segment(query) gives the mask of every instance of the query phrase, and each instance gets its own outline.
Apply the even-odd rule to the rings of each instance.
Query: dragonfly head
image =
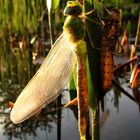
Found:
[[[64,15],[68,16],[66,15],[76,16],[80,15],[82,12],[82,6],[79,2],[73,1],[68,1],[64,10]]]

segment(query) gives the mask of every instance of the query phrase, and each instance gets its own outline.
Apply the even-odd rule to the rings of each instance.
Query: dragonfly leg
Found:
[[[77,105],[78,99],[79,98],[76,98],[72,100],[65,105],[64,108],[70,107],[74,105]]]

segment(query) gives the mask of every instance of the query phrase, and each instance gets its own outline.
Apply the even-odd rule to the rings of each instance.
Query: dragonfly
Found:
[[[39,69],[27,85],[23,90],[17,99],[11,112],[10,117],[11,121],[16,124],[20,123],[24,121],[37,113],[43,108],[58,97],[62,91],[65,86],[67,85],[71,78],[74,72],[76,66],[77,69],[77,86],[78,108],[78,119],[80,135],[81,139],[85,139],[86,129],[89,111],[88,102],[88,82],[86,69],[87,69],[86,65],[87,55],[87,48],[85,40],[84,42],[85,32],[85,28],[82,16],[82,6],[79,2],[73,1],[68,1],[66,7],[63,14],[67,16],[63,28],[63,32],[54,44],[52,48]],[[106,77],[105,73],[103,76]],[[112,60],[112,55],[111,57],[111,62]],[[112,69],[112,62],[111,64]]]
[[[69,83],[76,66],[77,70],[77,85],[78,107],[80,109],[79,116],[79,127],[81,133],[81,137],[85,137],[87,123],[88,117],[88,89],[86,68],[86,64],[87,52],[86,43],[84,40],[85,33],[84,32],[84,24],[82,18],[79,16],[82,15],[82,6],[79,2],[73,1],[68,1],[64,10],[64,15],[66,15],[66,19],[63,28],[63,32],[54,44],[52,48],[39,69],[23,90],[17,99],[11,112],[10,117],[11,121],[16,124],[20,123],[24,121],[34,115],[40,110],[57,98],[62,91],[64,87]],[[81,125],[85,127],[81,127]]]

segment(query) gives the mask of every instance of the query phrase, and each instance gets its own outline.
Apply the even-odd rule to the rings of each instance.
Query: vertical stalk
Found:
[[[53,14],[51,10],[48,14],[49,25],[50,33],[51,47],[52,47],[55,39],[54,35],[53,24],[54,20],[53,19]]]
[[[93,49],[93,47],[98,48],[100,48],[100,44],[99,44],[101,36],[101,25],[94,23],[88,20],[85,21],[86,29],[86,39],[87,47],[89,51],[88,56],[90,73],[91,75],[91,83],[95,83],[91,85],[92,87],[91,94],[89,91],[89,97],[90,101],[92,98],[92,101],[88,102],[91,104],[89,104],[92,110],[92,140],[99,140],[100,138],[99,118],[99,99],[98,101],[99,95],[99,87],[98,83],[99,79],[99,68],[100,56],[100,52],[95,49]],[[93,6],[94,2],[91,0],[83,0],[84,7],[84,11],[85,13],[90,11],[93,10]],[[95,12],[89,15],[88,14],[88,18],[94,20],[96,19],[99,23],[100,21],[100,19],[98,17],[98,13]]]
[[[139,39],[140,37],[140,13],[139,11],[139,16],[138,20],[137,31],[135,41],[135,46],[134,44],[135,48],[140,41]]]
[[[99,108],[99,104],[98,102],[98,107],[95,108],[97,109],[92,109],[92,140],[100,140],[100,127],[99,118],[100,114],[99,111],[100,113]]]
[[[61,109],[58,109],[57,112],[57,140],[61,140],[61,111],[62,113]],[[57,108],[60,108],[61,106],[61,95],[59,95],[57,102]]]

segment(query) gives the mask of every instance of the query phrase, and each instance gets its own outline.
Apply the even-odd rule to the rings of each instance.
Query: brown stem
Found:
[[[120,69],[129,64],[137,60],[138,59],[136,55],[134,58],[123,64],[115,67],[114,72],[115,72]]]
[[[140,68],[137,67],[137,68],[133,77],[132,80],[131,88],[133,88],[133,89],[138,87],[138,83],[140,72]]]

